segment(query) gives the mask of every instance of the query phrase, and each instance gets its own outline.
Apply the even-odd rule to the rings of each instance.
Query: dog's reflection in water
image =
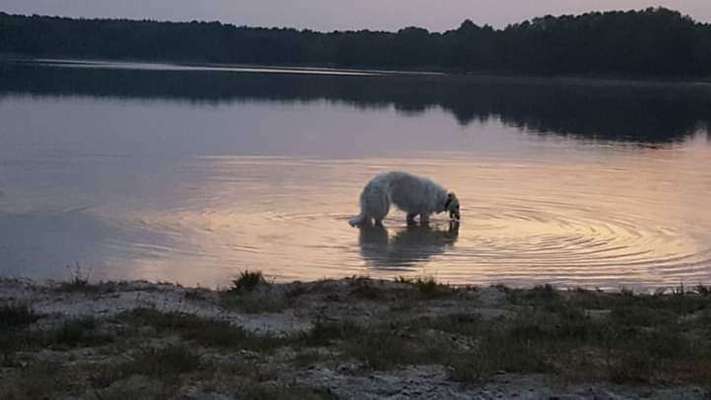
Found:
[[[382,226],[364,226],[360,227],[359,243],[362,256],[374,266],[383,268],[402,267],[408,267],[418,262],[427,260],[431,257],[443,253],[457,241],[459,230],[459,222],[450,222],[448,226],[443,228],[424,225],[411,225],[396,232],[391,238],[387,229]]]

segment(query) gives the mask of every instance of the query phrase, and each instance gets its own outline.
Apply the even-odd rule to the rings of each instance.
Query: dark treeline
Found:
[[[601,81],[559,82],[547,79],[446,76],[376,76],[364,77],[216,72],[129,70],[62,68],[20,63],[0,63],[0,103],[6,95],[89,96],[106,98],[151,99],[215,104],[262,101],[291,103],[319,101],[327,101],[367,109],[395,108],[399,113],[417,115],[436,106],[450,113],[463,125],[493,118],[526,131],[546,135],[550,134],[597,140],[618,140],[651,143],[661,143],[682,140],[699,131],[707,131],[711,123],[711,87],[706,85],[647,83],[614,83]]]
[[[0,52],[25,56],[120,59],[161,60],[166,61],[330,66],[345,67],[390,68],[537,74],[574,74],[689,77],[711,75],[711,25],[698,23],[678,12],[662,8],[652,8],[640,11],[589,13],[577,16],[543,17],[497,29],[487,26],[479,26],[467,20],[457,29],[439,33],[411,27],[394,32],[354,31],[322,33],[307,30],[251,28],[213,22],[193,22],[185,23],[99,19],[75,19],[39,16],[22,16],[0,13]]]

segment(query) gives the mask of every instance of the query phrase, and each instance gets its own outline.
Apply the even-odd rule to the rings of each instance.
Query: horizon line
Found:
[[[324,34],[358,32],[388,33],[395,34],[404,29],[414,28],[426,30],[430,34],[442,34],[456,30],[463,24],[468,21],[481,28],[490,28],[495,31],[503,31],[510,27],[543,18],[551,17],[555,18],[572,17],[580,17],[595,14],[638,13],[651,10],[657,11],[664,10],[679,14],[683,18],[687,18],[696,24],[706,26],[711,25],[711,21],[707,22],[698,20],[689,15],[672,8],[661,6],[653,6],[642,8],[597,11],[593,10],[577,13],[547,14],[533,17],[507,24],[502,27],[495,27],[490,24],[479,24],[466,17],[462,21],[459,26],[444,31],[432,30],[414,25],[408,25],[396,30],[374,29],[369,28],[347,29],[319,30],[308,28],[300,28],[285,26],[263,26],[239,24],[217,20],[178,20],[156,19],[140,19],[120,17],[80,17],[64,15],[36,14],[13,14],[0,10],[0,15],[29,18],[37,17],[44,18],[66,19],[78,21],[119,21],[165,23],[182,24],[219,24],[224,27],[271,30],[292,30],[300,32],[310,32]]]

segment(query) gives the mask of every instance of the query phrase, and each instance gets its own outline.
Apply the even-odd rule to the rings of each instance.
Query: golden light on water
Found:
[[[226,275],[237,273],[241,268],[259,269],[279,280],[307,280],[360,274],[381,277],[432,275],[443,281],[458,284],[484,284],[497,282],[528,285],[538,282],[599,287],[659,286],[709,281],[711,252],[711,212],[707,206],[711,175],[705,171],[697,171],[699,165],[711,165],[711,150],[691,143],[683,148],[615,149],[600,148],[586,160],[563,157],[551,160],[470,159],[464,154],[451,154],[445,159],[371,159],[363,161],[343,161],[261,157],[233,157],[205,158],[195,162],[214,173],[201,187],[179,188],[186,204],[199,206],[140,216],[146,221],[167,231],[182,232],[176,247],[184,249],[161,261],[179,282],[219,285]],[[345,222],[357,209],[357,199],[363,184],[376,172],[392,169],[404,169],[434,178],[457,192],[463,206],[463,221],[457,235],[448,234],[446,216],[437,216],[429,231],[406,228],[402,212],[393,212],[386,221],[387,231],[359,232]],[[157,269],[153,260],[135,264],[135,273],[150,278]]]

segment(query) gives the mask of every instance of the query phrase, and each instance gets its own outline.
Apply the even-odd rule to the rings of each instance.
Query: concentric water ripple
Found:
[[[60,220],[71,229],[81,221],[100,221],[106,240],[90,242],[104,268],[94,275],[98,278],[132,278],[163,279],[219,286],[243,269],[258,269],[277,280],[307,280],[362,275],[385,278],[428,275],[453,284],[506,284],[520,286],[548,283],[563,286],[655,288],[711,282],[711,210],[704,205],[711,189],[709,173],[685,170],[680,163],[672,175],[649,164],[591,168],[538,162],[523,166],[498,160],[483,162],[428,160],[423,168],[417,160],[398,159],[340,162],[260,158],[205,158],[183,167],[192,178],[173,189],[176,204],[161,209],[133,210],[118,220],[102,213],[101,208],[63,213]],[[463,209],[462,225],[453,228],[442,214],[434,217],[429,227],[406,227],[403,212],[393,211],[385,221],[385,228],[352,229],[346,221],[357,212],[357,199],[362,186],[377,170],[404,169],[439,178],[459,195]],[[34,221],[36,216],[6,218],[8,233],[25,218]],[[682,174],[685,186],[668,185]]]
[[[403,213],[395,211],[385,221],[386,228],[352,229],[347,224],[348,217],[357,212],[357,197],[362,183],[368,179],[367,169],[355,162],[331,166],[324,175],[324,163],[293,161],[284,166],[283,178],[290,182],[289,190],[273,192],[268,203],[257,207],[239,223],[252,233],[240,239],[256,251],[248,262],[271,272],[279,279],[313,279],[361,274],[387,278],[402,275],[433,275],[441,280],[457,284],[503,283],[528,286],[545,282],[559,285],[616,288],[623,286],[654,287],[708,282],[711,277],[711,242],[708,229],[711,219],[699,193],[688,191],[682,194],[669,192],[663,181],[649,185],[650,175],[660,178],[659,173],[648,165],[637,166],[635,173],[646,177],[640,180],[627,176],[628,169],[604,167],[580,177],[581,167],[538,164],[525,167],[503,163],[488,164],[429,160],[425,167],[413,166],[432,176],[455,167],[458,172],[447,185],[456,189],[463,205],[463,220],[458,229],[451,229],[445,217],[435,217],[429,227],[406,227]],[[391,164],[416,164],[410,160],[380,160],[378,169],[391,169]],[[557,183],[547,178],[552,174],[575,174],[575,180],[565,176]],[[320,181],[308,172],[321,171]],[[288,259],[288,267],[272,266],[282,262]],[[596,191],[593,183],[602,186]]]
[[[3,126],[0,150],[0,276],[66,279],[64,266],[78,262],[92,270],[91,279],[145,279],[175,281],[188,285],[224,286],[243,269],[260,270],[276,280],[308,280],[364,275],[381,278],[429,275],[453,284],[504,284],[524,286],[546,283],[565,286],[650,288],[711,283],[711,145],[706,113],[699,109],[690,114],[682,112],[709,94],[697,93],[675,104],[677,129],[659,143],[606,141],[599,137],[626,138],[637,132],[641,138],[663,138],[668,115],[649,116],[641,108],[635,120],[599,124],[590,117],[610,108],[605,100],[586,120],[566,112],[549,116],[550,107],[537,108],[529,116],[525,102],[513,108],[497,97],[493,109],[480,114],[467,114],[472,102],[465,90],[452,92],[461,104],[436,103],[413,114],[407,97],[436,95],[404,86],[397,102],[371,103],[373,107],[354,107],[362,94],[358,86],[352,97],[329,96],[301,100],[301,84],[287,86],[288,99],[280,101],[258,80],[247,86],[262,94],[257,97],[235,97],[233,101],[175,101],[143,87],[133,97],[114,84],[115,95],[54,92],[32,93],[6,94],[0,105]],[[357,212],[360,190],[375,174],[390,170],[404,170],[433,178],[456,193],[462,204],[463,223],[456,229],[441,214],[427,227],[406,227],[403,213],[392,211],[383,228],[353,229],[346,221]],[[527,127],[547,127],[586,132],[529,132]],[[584,112],[589,97],[576,85],[580,107]],[[456,120],[443,107],[462,112]],[[603,100],[629,90],[619,87]],[[89,86],[95,90],[103,86],[92,78]],[[230,74],[229,86],[239,86]],[[609,129],[597,137],[595,129]],[[624,101],[636,102],[632,93]]]
[[[598,278],[602,284],[618,279],[633,285],[636,275],[655,275],[659,277],[670,275],[669,279],[661,278],[658,284],[670,284],[697,279],[702,283],[708,276],[708,268],[711,263],[711,247],[699,247],[688,234],[672,227],[654,225],[660,221],[646,220],[642,217],[578,209],[571,205],[536,203],[529,200],[528,204],[503,204],[470,210],[475,221],[467,227],[468,235],[460,236],[455,249],[441,261],[453,265],[476,264],[479,269],[495,274],[505,267],[513,280],[545,280],[572,284]]]

